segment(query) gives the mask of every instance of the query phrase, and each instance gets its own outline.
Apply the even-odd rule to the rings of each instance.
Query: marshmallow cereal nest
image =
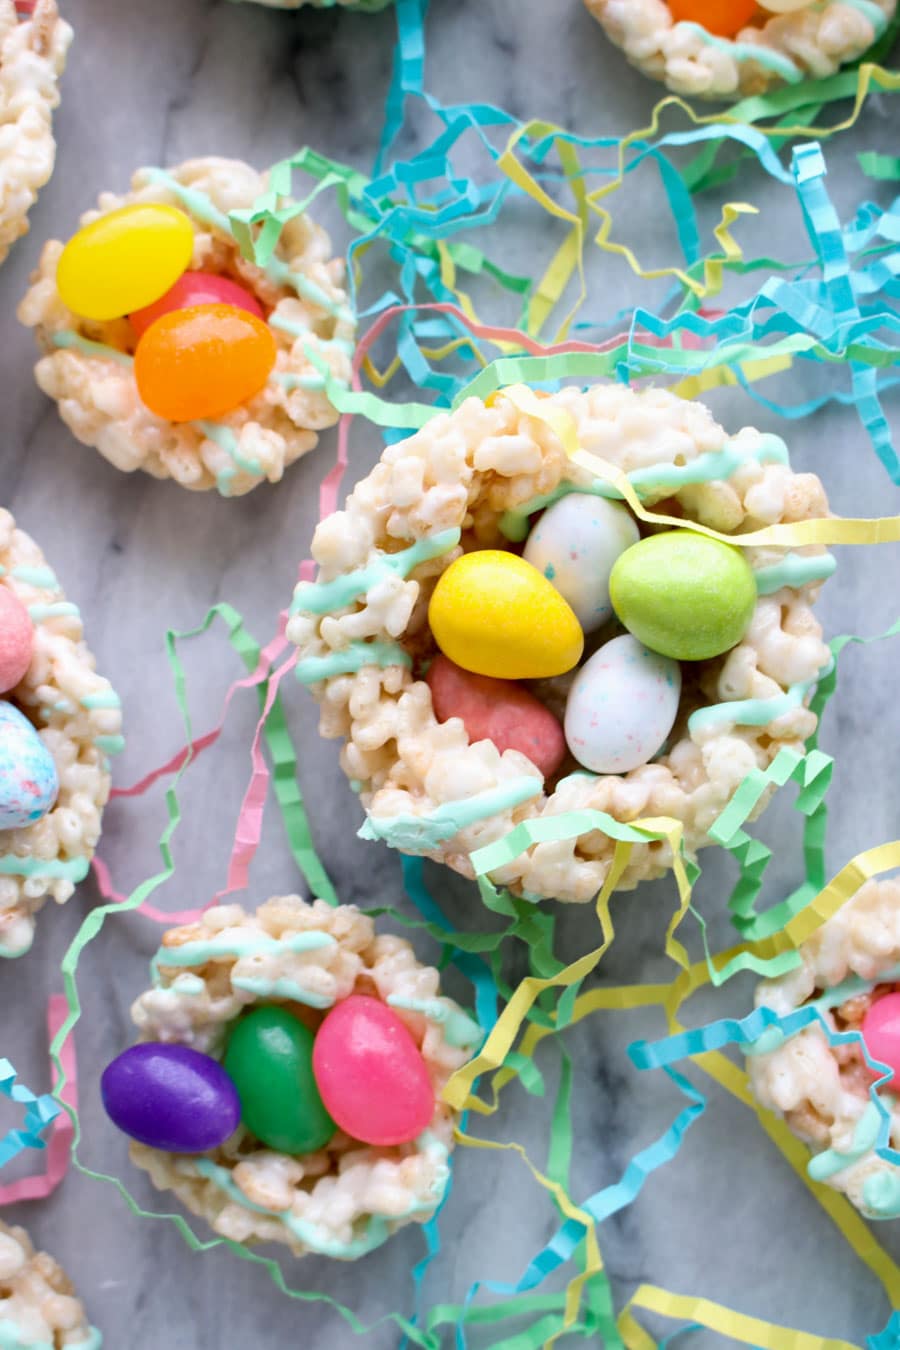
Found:
[[[879,1074],[869,1070],[858,1041],[832,1046],[818,1021],[787,1038],[777,1027],[770,1027],[748,1053],[748,1070],[755,1097],[765,1107],[783,1116],[792,1131],[812,1148],[809,1175],[841,1191],[868,1219],[900,1218],[900,1167],[877,1154],[881,1116],[869,1093]],[[833,1032],[862,1031],[872,1059],[884,1060],[884,1048],[870,1040],[868,1016],[887,996],[896,1002],[900,988],[900,879],[870,880],[800,947],[801,965],[777,979],[759,983],[755,998],[756,1007],[771,1008],[781,1017],[813,1004]],[[890,1121],[889,1144],[900,1149],[900,1084],[896,1078],[877,1090]]]
[[[100,1350],[102,1339],[100,1332],[89,1325],[83,1306],[76,1296],[72,1283],[53,1257],[44,1252],[36,1252],[25,1229],[0,1222],[0,1344],[12,1347],[38,1347],[42,1350],[62,1350],[66,1347],[79,1347],[83,1350]]]
[[[711,7],[726,19],[709,32],[703,25],[704,4],[678,0],[670,6],[665,0],[585,0],[586,6],[633,66],[678,94],[718,100],[762,94],[781,85],[830,77],[846,64],[859,58],[882,36],[897,10],[897,0],[759,0],[722,0]]]
[[[440,992],[438,971],[419,963],[410,944],[398,937],[376,934],[374,923],[354,906],[305,901],[295,895],[272,898],[250,914],[234,903],[208,909],[200,922],[168,930],[153,964],[155,986],[137,999],[131,1011],[142,1041],[193,1049],[231,1066],[230,1054],[235,1027],[256,1010],[289,1012],[316,1033],[331,1009],[355,995],[401,1021],[400,1034],[417,1059],[425,1086],[427,1123],[417,1138],[392,1146],[366,1145],[338,1127],[323,1147],[291,1153],[261,1144],[243,1121],[248,1109],[241,1082],[242,1119],[235,1133],[199,1156],[131,1143],[131,1159],[147,1172],[158,1190],[173,1191],[190,1211],[206,1220],[214,1231],[238,1243],[280,1242],[297,1255],[312,1252],[350,1261],[371,1251],[408,1222],[426,1222],[440,1203],[448,1184],[456,1114],[440,1100],[451,1074],[469,1059],[481,1038],[479,1025]],[[256,1050],[251,1058],[264,1082],[263,1093],[276,1092],[277,1066],[260,1065]],[[107,1096],[107,1111],[115,1118],[112,1099]]]
[[[52,128],[52,113],[59,103],[59,80],[64,70],[67,52],[73,35],[71,27],[59,17],[56,0],[37,0],[31,14],[19,19],[14,0],[0,0],[0,123],[4,128],[3,149],[0,158],[0,263],[4,260],[12,244],[29,230],[27,215],[37,198],[38,191],[52,176],[56,148]]]
[[[108,756],[122,749],[120,701],[108,681],[96,672],[94,658],[84,640],[82,622],[77,606],[68,601],[37,544],[17,526],[8,511],[0,510],[0,639],[7,627],[7,606],[12,606],[34,630],[29,636],[31,655],[23,676],[3,692],[0,710],[6,714],[0,740],[0,818],[2,822],[8,792],[15,788],[17,756],[12,738],[31,738],[34,751],[44,759],[56,782],[41,819],[18,828],[0,828],[0,956],[19,956],[28,950],[33,939],[34,917],[49,896],[60,905],[72,896],[76,884],[85,878],[100,835],[102,814],[111,789]],[[12,718],[15,726],[9,729],[6,718]]]
[[[705,407],[661,390],[634,391],[616,384],[597,384],[583,391],[568,387],[541,402],[542,417],[522,410],[514,396],[469,397],[454,412],[438,414],[416,434],[387,448],[376,467],[350,494],[344,508],[319,523],[311,545],[319,579],[298,584],[286,633],[299,650],[297,673],[319,702],[321,735],[344,740],[340,763],[367,810],[362,835],[445,863],[465,876],[474,876],[470,853],[505,836],[520,822],[550,822],[561,814],[594,808],[626,823],[644,815],[681,820],[689,854],[710,842],[707,832],[749,772],[767,767],[784,746],[800,752],[818,720],[807,704],[831,657],[812,611],[821,583],[833,571],[834,559],[821,548],[719,548],[744,575],[746,620],[730,649],[710,660],[666,661],[626,635],[609,608],[598,632],[587,631],[585,655],[604,643],[577,672],[582,636],[558,679],[470,681],[471,636],[464,630],[460,657],[434,639],[431,602],[444,572],[483,558],[522,571],[516,544],[529,534],[525,555],[555,512],[578,503],[588,514],[556,531],[559,570],[570,569],[598,502],[633,539],[654,534],[638,523],[608,483],[569,457],[551,423],[563,419],[575,430],[580,448],[626,474],[646,507],[732,535],[829,514],[819,478],[791,470],[784,441],[749,428],[729,437]],[[589,902],[605,883],[615,842],[601,830],[533,844],[489,875],[525,898]],[[613,757],[593,763],[583,751],[572,704],[586,671],[604,660],[610,656],[599,716],[588,716],[587,735],[623,733]],[[668,872],[673,858],[665,840],[635,844],[620,884],[624,890]],[[531,640],[544,642],[556,597],[535,569],[526,569],[541,598],[520,607]],[[443,702],[437,716],[431,686],[437,645],[466,671],[442,671]],[[557,747],[547,761],[516,734],[526,720]],[[619,560],[656,544],[705,541],[680,528],[657,540],[644,537]],[[459,602],[456,623],[477,622],[481,596],[477,589]],[[500,731],[491,729],[483,705],[497,699],[511,711]],[[611,686],[614,650],[623,680]],[[545,556],[538,565],[549,580],[556,572]],[[689,634],[702,614],[692,612],[682,627]],[[568,754],[559,723],[565,706]],[[651,592],[668,569],[653,573]],[[468,702],[454,697],[461,680]]]
[[[344,288],[344,260],[332,257],[329,235],[304,212],[285,224],[271,258],[263,267],[247,261],[241,253],[227,213],[253,207],[267,188],[267,177],[241,161],[200,157],[169,170],[145,168],[135,172],[130,193],[101,193],[98,208],[82,216],[83,226],[128,205],[158,203],[181,209],[194,231],[190,270],[240,285],[258,303],[276,345],[275,365],[259,392],[214,420],[171,421],[151,411],[140,398],[134,371],[136,334],[128,317],[96,321],[78,316],[65,306],[57,286],[57,269],[64,246],[60,240],[48,241],[17,314],[22,322],[35,330],[42,355],[36,366],[36,382],[58,405],[61,416],[80,442],[93,446],[116,467],[128,473],[140,469],[193,490],[217,489],[224,497],[243,495],[264,481],[279,482],[286,468],[317,445],[319,431],[336,423],[339,416],[326,394],[326,372],[343,383],[349,380],[356,324]]]

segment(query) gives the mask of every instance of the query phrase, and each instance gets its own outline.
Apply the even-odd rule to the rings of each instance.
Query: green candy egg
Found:
[[[223,1063],[236,1088],[240,1099],[242,1124],[264,1145],[290,1155],[309,1153],[325,1146],[335,1132],[336,1125],[324,1107],[314,1077],[312,1063],[314,1033],[286,1009],[275,1006],[256,1007],[237,1021],[231,1033]]]
[[[685,528],[646,537],[620,555],[610,575],[610,597],[616,613],[627,629],[647,648],[677,660],[698,661],[718,656],[739,644],[748,627],[756,604],[757,590],[753,572],[741,550]]]

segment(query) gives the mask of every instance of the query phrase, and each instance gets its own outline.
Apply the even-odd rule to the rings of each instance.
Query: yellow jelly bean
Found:
[[[77,315],[94,320],[110,320],[145,307],[165,294],[189,266],[193,249],[193,228],[187,215],[177,208],[160,203],[128,205],[94,220],[75,234],[64,247],[57,269],[57,286],[63,303]]]
[[[574,668],[583,653],[583,633],[573,610],[538,569],[511,552],[482,550],[465,554],[453,562],[440,577],[429,604],[429,623],[440,650],[460,667],[481,675],[514,680],[555,676]]]

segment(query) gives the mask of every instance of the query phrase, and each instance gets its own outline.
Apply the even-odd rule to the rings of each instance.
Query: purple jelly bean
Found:
[[[108,1065],[101,1078],[101,1093],[105,1110],[115,1125],[132,1138],[148,1146],[177,1153],[201,1153],[216,1148],[227,1140],[239,1124],[241,1109],[237,1090],[223,1066],[209,1056],[183,1045],[147,1041],[127,1049]]]

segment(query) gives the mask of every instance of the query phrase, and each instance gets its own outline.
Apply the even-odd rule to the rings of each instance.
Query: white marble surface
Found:
[[[44,237],[66,235],[102,187],[123,188],[133,167],[216,152],[269,163],[304,142],[366,169],[375,150],[394,37],[394,15],[284,14],[211,0],[63,0],[77,33],[58,116],[58,168],[0,279],[0,383],[4,412],[0,499],[39,540],[85,617],[91,645],[124,698],[129,746],[116,771],[123,784],[179,746],[181,735],[162,645],[167,626],[191,627],[217,599],[237,605],[260,638],[269,635],[309,542],[319,478],[331,460],[332,436],[280,484],[231,503],[116,471],[71,438],[31,380],[32,344],[13,314]],[[652,1178],[635,1206],[605,1227],[600,1238],[620,1303],[643,1279],[721,1301],[763,1318],[859,1343],[887,1320],[887,1300],[745,1110],[713,1089],[707,1116],[692,1130],[678,1160]],[[354,1337],[326,1306],[285,1301],[263,1273],[222,1251],[190,1257],[172,1225],[134,1220],[116,1191],[73,1173],[49,1203],[18,1207],[14,1215],[68,1266],[111,1350],[222,1350],[240,1346],[346,1346]],[[435,0],[430,27],[429,86],[445,100],[490,99],[517,114],[540,113],[585,132],[623,131],[644,122],[658,92],[622,64],[577,0]],[[896,648],[886,644],[848,651],[822,740],[837,755],[829,853],[832,871],[857,851],[898,834]],[[633,1072],[624,1053],[629,1040],[662,1031],[650,1014],[595,1017],[566,1039],[575,1064],[573,1195],[583,1198],[616,1178],[627,1159],[667,1126],[682,1105],[665,1079]],[[475,1278],[514,1279],[557,1224],[553,1209],[514,1155],[458,1152],[457,1184],[443,1217],[444,1252],[428,1274],[428,1302],[459,1300]],[[127,1007],[144,984],[157,929],[127,916],[110,924],[83,961],[84,1016],[78,1034],[86,1163],[116,1171],[146,1205],[154,1199],[98,1107],[97,1082],[102,1065],[131,1039]],[[177,876],[156,898],[172,908],[204,902],[224,882],[225,851],[246,779],[253,709],[248,696],[236,705],[221,743],[192,770],[183,795],[186,819],[176,842]],[[337,768],[335,746],[318,741],[311,699],[292,687],[287,696],[318,844],[345,900],[402,904],[398,858],[354,838],[361,815]],[[65,910],[43,913],[32,954],[0,972],[1,1053],[12,1057],[32,1086],[47,1087],[41,1009],[61,981],[57,963],[94,895],[88,884]],[[836,407],[788,430],[796,465],[822,473],[836,509],[851,515],[900,511],[900,499],[863,439],[853,412]],[[419,1234],[411,1229],[353,1268],[314,1259],[288,1268],[291,1283],[346,1301],[366,1323],[411,1305],[410,1267],[424,1254]],[[896,617],[899,552],[846,552],[821,604],[827,631],[877,633]],[[671,974],[661,954],[661,928],[673,905],[673,887],[662,882],[616,902],[617,940],[603,969],[606,980],[659,980]],[[164,807],[156,796],[109,810],[103,851],[124,889],[156,870]],[[752,168],[741,188],[765,209],[741,230],[749,248],[793,256],[806,251],[797,204]],[[866,194],[853,157],[864,146],[890,147],[898,109],[875,102],[856,131],[830,150],[830,187],[845,213]],[[221,634],[204,639],[187,653],[196,725],[209,725],[237,666]],[[486,1134],[524,1143],[538,1166],[545,1162],[549,1106],[512,1087]],[[759,832],[777,849],[766,894],[774,899],[800,878],[799,817],[783,802],[771,810]],[[277,820],[271,819],[251,881],[254,899],[297,884]],[[504,246],[504,262],[529,268],[552,246],[542,221],[523,209]],[[721,859],[710,861],[697,894],[718,947],[731,940],[721,910],[733,873]],[[625,196],[628,240],[658,259],[672,252],[646,196]],[[474,889],[434,870],[435,891],[463,924],[478,917]],[[601,301],[623,305],[644,295],[630,273],[600,260]],[[562,950],[571,957],[598,936],[590,910],[561,915]],[[716,400],[724,420],[785,430],[740,392]],[[747,1009],[752,987],[743,977],[691,1018]],[[352,474],[363,473],[379,452],[378,435],[356,427]],[[375,1348],[399,1344],[397,1329],[384,1323],[362,1340]],[[802,368],[785,396],[802,398],[818,377]],[[878,1234],[900,1258],[900,1224]],[[553,1084],[557,1061],[552,1050],[540,1060]],[[346,229],[324,208],[342,248]],[[428,118],[416,116],[416,137],[428,134]],[[12,1118],[0,1101],[0,1128]],[[708,226],[717,203],[701,208]]]

